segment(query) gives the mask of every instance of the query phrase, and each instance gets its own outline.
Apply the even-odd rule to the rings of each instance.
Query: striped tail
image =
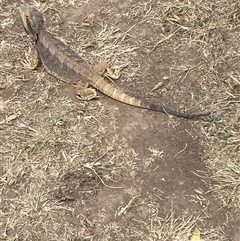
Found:
[[[99,78],[91,85],[95,88],[107,96],[126,104],[137,107],[147,109],[164,113],[188,119],[192,119],[204,116],[206,116],[210,115],[210,112],[206,113],[190,114],[180,112],[161,106],[153,104],[147,101],[144,101],[134,97],[132,97],[126,94],[117,88],[112,84],[107,82],[104,78]]]

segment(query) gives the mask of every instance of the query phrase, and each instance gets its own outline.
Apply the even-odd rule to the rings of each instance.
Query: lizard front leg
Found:
[[[91,88],[87,82],[88,81],[78,81],[78,84],[77,82],[75,93],[76,91],[76,97],[82,100],[90,100],[96,98],[97,98],[97,93],[95,89]]]
[[[42,66],[42,62],[39,55],[37,48],[33,48],[31,54],[32,54],[32,58],[30,64],[30,68],[33,70],[40,66],[41,64]]]

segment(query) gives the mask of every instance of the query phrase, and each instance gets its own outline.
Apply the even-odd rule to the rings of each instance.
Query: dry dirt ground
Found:
[[[64,83],[51,76],[41,67],[34,71],[28,70],[28,63],[31,57],[31,44],[22,27],[17,8],[21,1],[1,0],[0,5],[0,64],[1,68],[0,91],[0,153],[1,157],[0,182],[1,199],[0,208],[1,240],[102,240],[197,241],[240,241],[240,208],[240,170],[239,166],[240,142],[239,128],[240,116],[240,67],[239,62],[240,10],[238,1],[202,1],[112,0],[78,0],[24,1],[33,5],[43,13],[48,30],[68,44],[93,65],[99,62],[106,61],[122,72],[121,77],[114,81],[117,87],[132,95],[182,111],[192,113],[211,111],[211,116],[197,120],[187,120],[122,104],[99,93],[99,99],[86,102],[75,98],[73,85]]]

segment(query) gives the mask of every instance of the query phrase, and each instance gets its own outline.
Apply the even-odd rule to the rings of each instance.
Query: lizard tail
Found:
[[[93,87],[94,87],[107,96],[126,104],[133,106],[151,110],[160,112],[188,119],[192,119],[204,116],[207,116],[211,113],[206,113],[190,114],[176,111],[159,105],[153,104],[147,101],[144,101],[134,97],[128,95],[123,92],[110,83],[106,83],[105,79],[100,78],[94,83]]]
[[[148,109],[161,112],[172,115],[179,117],[185,118],[188,119],[192,119],[196,118],[210,115],[210,112],[204,113],[190,114],[176,111],[169,108],[153,104],[143,101],[142,102],[142,107]]]

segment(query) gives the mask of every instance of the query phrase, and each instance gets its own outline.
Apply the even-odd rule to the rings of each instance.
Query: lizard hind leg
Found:
[[[75,92],[76,92],[76,97],[82,100],[90,100],[96,98],[97,98],[97,94],[96,90],[90,87],[89,88],[89,84],[85,82],[86,83],[84,83],[80,81],[77,84]]]

